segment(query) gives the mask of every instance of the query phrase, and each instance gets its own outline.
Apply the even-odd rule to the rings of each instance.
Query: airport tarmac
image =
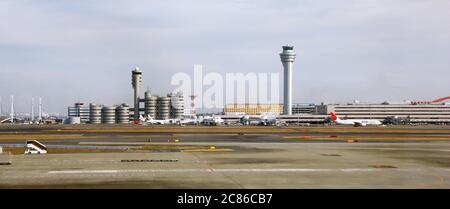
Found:
[[[349,127],[343,126],[323,127],[185,127],[163,126],[159,127],[113,126],[0,126],[0,145],[7,151],[8,146],[19,148],[28,137],[39,136],[39,141],[49,146],[49,155],[24,155],[18,153],[12,156],[12,165],[0,165],[0,188],[450,188],[450,130],[449,126],[396,127]],[[83,152],[69,149],[65,152],[59,152],[62,147],[84,147]],[[90,149],[97,149],[102,152],[91,152]],[[53,154],[51,149],[59,150]]]

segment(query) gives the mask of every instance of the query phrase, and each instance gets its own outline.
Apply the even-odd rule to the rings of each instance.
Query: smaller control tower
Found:
[[[140,67],[136,67],[132,72],[132,86],[134,90],[134,122],[138,122],[139,120],[139,115],[140,97],[140,89],[142,81],[142,71],[138,68]]]

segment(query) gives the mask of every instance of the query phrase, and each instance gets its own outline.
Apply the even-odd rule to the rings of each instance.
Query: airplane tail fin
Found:
[[[330,112],[331,117],[333,121],[337,121],[338,119],[337,115],[333,112]]]

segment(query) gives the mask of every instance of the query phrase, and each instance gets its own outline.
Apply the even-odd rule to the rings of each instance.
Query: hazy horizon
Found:
[[[449,95],[450,83],[450,27],[450,1],[432,0],[348,0],[326,1],[309,0],[287,1],[252,0],[184,1],[107,0],[59,1],[5,0],[0,2],[0,93],[4,112],[9,112],[10,94],[15,95],[15,112],[30,112],[31,97],[43,99],[44,111],[66,113],[66,108],[76,102],[94,102],[109,105],[132,102],[131,71],[138,65],[143,72],[143,90],[149,89],[156,94],[166,94],[176,87],[170,85],[171,76],[178,72],[193,73],[194,64],[203,64],[204,72],[233,73],[283,73],[279,55],[282,45],[292,44],[297,54],[293,74],[293,102],[298,103],[337,103],[355,100],[371,102],[414,100],[431,100]]]

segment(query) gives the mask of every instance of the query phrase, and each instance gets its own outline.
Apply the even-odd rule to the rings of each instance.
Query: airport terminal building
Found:
[[[387,102],[379,103],[363,103],[357,102],[342,104],[325,104],[323,103],[318,105],[306,103],[307,104],[293,104],[291,115],[282,115],[283,104],[264,105],[264,109],[258,105],[240,104],[227,105],[224,111],[226,119],[237,119],[238,115],[259,115],[265,113],[269,113],[276,114],[280,120],[291,123],[326,123],[330,112],[334,112],[342,119],[376,119],[382,121],[389,118],[396,118],[403,119],[409,123],[422,124],[450,124],[450,103],[446,102],[450,97],[443,98],[428,102],[415,102],[391,103]],[[276,108],[266,108],[268,107],[278,107]]]
[[[283,105],[281,104],[227,104],[224,109],[224,113],[227,115],[236,115],[240,114],[251,115],[259,115],[267,113],[275,114],[278,115],[283,113]]]
[[[322,115],[328,114],[330,112],[334,112],[343,119],[376,119],[383,120],[389,117],[407,118],[412,123],[450,123],[450,104],[388,104],[384,103],[382,104],[326,104],[317,106],[317,114]]]
[[[283,111],[284,104],[227,104],[224,109],[224,113],[227,115],[245,114],[248,115],[259,115],[269,113],[269,114],[282,115]],[[317,112],[317,108],[315,104],[309,103],[297,103],[292,105],[292,115],[303,114],[314,114]]]

